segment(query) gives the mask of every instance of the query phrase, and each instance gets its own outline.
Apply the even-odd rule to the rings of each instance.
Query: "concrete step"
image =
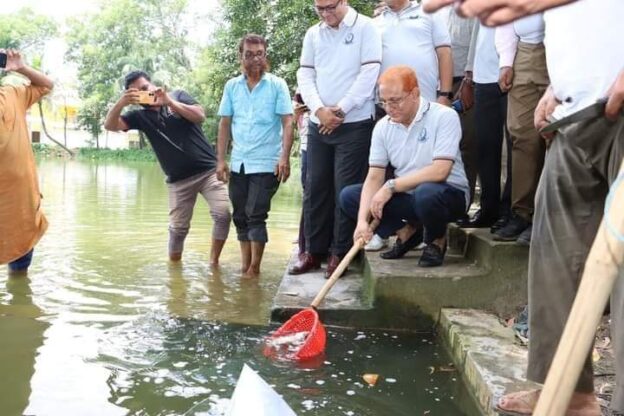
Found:
[[[528,247],[519,245],[514,242],[507,242],[495,241],[493,236],[488,228],[473,229],[467,228],[461,228],[454,224],[449,224],[448,231],[449,252],[461,255],[467,259],[475,262],[480,266],[494,268],[498,268],[502,265],[506,267],[519,265],[526,268],[526,262],[528,258]]]
[[[354,261],[345,275],[337,281],[318,308],[319,315],[322,321],[327,324],[342,326],[359,326],[364,322],[369,322],[373,318],[373,300],[370,288],[370,281],[362,277],[363,264],[361,259]],[[291,275],[286,271],[283,277],[273,304],[271,316],[271,321],[283,322],[299,311],[308,307],[327,280],[324,277],[325,263],[320,270],[300,275]],[[294,249],[287,269],[297,261],[297,250]]]
[[[485,309],[503,315],[513,315],[526,301],[527,261],[528,249],[512,243],[495,242],[487,229],[464,230],[454,226],[449,226],[449,251],[442,267],[422,268],[417,265],[421,251],[411,251],[400,260],[382,260],[377,253],[366,253],[365,260],[350,268],[350,272],[337,283],[319,309],[324,322],[329,324],[376,328],[392,328],[430,331],[438,321],[440,310],[445,307]],[[322,271],[298,276],[284,275],[273,305],[271,320],[284,321],[297,311],[307,307],[325,282]],[[296,249],[291,259],[291,265],[296,259]]]
[[[513,331],[503,326],[495,315],[484,311],[469,309],[442,309],[438,330],[466,384],[479,406],[483,415],[492,416],[499,415],[492,409],[499,398],[507,392],[511,392],[538,388],[537,384],[525,380],[525,375],[527,359],[527,349],[515,343]]]

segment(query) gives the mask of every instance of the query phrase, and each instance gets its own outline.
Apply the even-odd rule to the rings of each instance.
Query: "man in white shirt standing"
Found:
[[[389,68],[379,79],[379,88],[381,102],[387,112],[387,116],[380,120],[374,128],[369,161],[369,170],[364,184],[351,185],[343,190],[340,196],[341,206],[347,215],[357,220],[354,241],[361,237],[368,241],[373,237],[367,220],[370,214],[381,221],[376,231],[382,237],[388,237],[396,232],[404,244],[413,238],[418,232],[414,225],[424,225],[426,246],[419,260],[420,267],[433,267],[442,265],[446,249],[446,231],[448,222],[455,220],[465,212],[469,197],[469,191],[459,148],[461,129],[458,114],[453,110],[420,96],[418,80],[413,69],[404,65]],[[389,163],[396,168],[396,178],[385,181],[385,169]]]
[[[481,186],[480,203],[480,209],[471,220],[461,225],[465,227],[485,228],[490,227],[493,231],[505,224],[510,204],[511,157],[509,153],[507,163],[507,180],[504,188],[501,193],[501,161],[507,111],[507,94],[501,90],[498,83],[499,77],[499,60],[495,45],[494,34],[494,29],[477,23],[475,27],[476,35],[476,41],[471,45],[468,66],[473,68],[473,79],[475,87],[475,97],[474,120],[478,154],[478,174]]]
[[[451,41],[446,23],[441,13],[431,15],[423,12],[419,2],[407,0],[385,0],[386,5],[373,21],[381,34],[382,40],[382,58],[381,73],[392,66],[401,65],[407,65],[414,69],[418,77],[421,95],[429,101],[437,101],[442,104],[449,106],[453,97],[452,91],[453,63],[451,52]]]
[[[322,21],[309,28],[304,38],[299,70],[297,76],[301,94],[311,113],[308,140],[308,168],[304,199],[304,230],[307,251],[289,271],[292,274],[300,274],[319,268],[322,257],[329,254],[326,272],[326,278],[330,276],[350,247],[355,223],[342,213],[337,203],[337,196],[345,186],[363,182],[366,175],[367,162],[373,125],[375,83],[378,77],[382,54],[381,39],[370,18],[358,13],[348,5],[347,0],[314,0],[314,7]]]
[[[549,84],[544,43],[544,23],[542,13],[523,18],[512,23],[496,28],[495,40],[501,69],[499,83],[501,90],[508,93],[507,126],[511,135],[512,149],[511,217],[507,224],[494,233],[494,239],[502,241],[515,241],[523,245],[528,245],[531,237],[532,221],[535,194],[542,169],[545,151],[545,142],[541,140],[533,122],[534,110]]]
[[[624,116],[621,112],[624,99],[624,29],[621,22],[624,17],[624,3],[620,0],[583,0],[544,13],[546,55],[551,84],[535,110],[536,128],[544,128],[553,119],[562,119],[608,96],[606,115],[560,127],[551,141],[537,193],[529,261],[529,324],[530,332],[528,378],[539,383],[545,380],[579,286],[584,264],[600,223],[609,187],[614,184],[624,155]],[[624,412],[624,279],[617,279],[611,298],[611,338],[614,344],[616,384],[610,405],[617,415]],[[569,407],[569,414],[598,416],[602,413],[593,393],[592,359],[588,356]],[[540,393],[533,391],[509,394],[499,401],[498,407],[504,411],[530,415]]]

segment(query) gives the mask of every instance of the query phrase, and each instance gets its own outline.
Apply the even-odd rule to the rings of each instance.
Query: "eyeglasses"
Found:
[[[261,59],[262,59],[266,56],[266,52],[264,51],[258,51],[255,53],[248,51],[246,53],[245,51],[244,58],[246,60],[252,60],[256,58]]]
[[[393,98],[386,100],[380,100],[379,103],[382,107],[393,107],[395,108],[401,105],[403,102],[410,94],[409,93],[402,96],[404,97],[398,98]]]
[[[338,0],[334,5],[328,6],[316,6],[315,4],[314,8],[317,14],[322,15],[324,12],[332,14],[336,12],[337,7],[342,3],[342,0]]]

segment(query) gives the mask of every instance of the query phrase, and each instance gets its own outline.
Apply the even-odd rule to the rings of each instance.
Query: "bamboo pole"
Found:
[[[535,416],[564,416],[591,347],[604,310],[624,261],[624,242],[618,239],[615,233],[624,234],[624,182],[617,181],[611,192],[610,205],[606,216],[602,220],[586,262],[581,282],[544,386],[534,412]],[[622,162],[618,178],[624,178],[624,161]]]
[[[310,305],[313,308],[317,308],[323,300],[326,295],[344,272],[358,252],[364,247],[366,243],[363,238],[359,238],[341,261],[335,270],[323,286]],[[381,220],[373,219],[369,225],[369,229],[374,232]]]

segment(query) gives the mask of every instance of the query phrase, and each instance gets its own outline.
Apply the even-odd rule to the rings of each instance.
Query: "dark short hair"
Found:
[[[244,46],[246,43],[249,44],[259,44],[264,46],[265,52],[267,49],[268,44],[266,39],[260,35],[255,34],[251,33],[253,34],[248,34],[246,35],[240,40],[239,45],[239,53],[242,54],[243,52]]]
[[[149,75],[145,72],[141,70],[136,70],[127,74],[124,78],[124,88],[127,90],[132,83],[141,78],[145,78],[147,81],[151,82],[151,79]]]

